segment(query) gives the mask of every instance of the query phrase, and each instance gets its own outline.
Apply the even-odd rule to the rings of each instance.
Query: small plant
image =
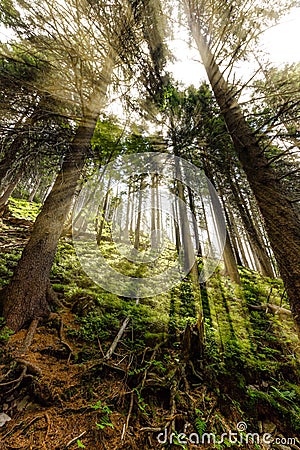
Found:
[[[138,407],[142,413],[148,416],[148,411],[147,413],[146,409],[148,405],[145,402],[141,395],[140,391],[136,388],[134,388],[134,392],[136,393],[138,401]]]
[[[10,328],[5,325],[5,319],[1,317],[0,318],[0,342],[4,343],[8,341],[11,335],[15,334],[14,333]]]
[[[77,439],[77,442],[76,440],[78,448],[86,448],[86,446],[79,440],[81,439]]]
[[[200,416],[203,414],[201,410],[197,409],[196,408],[195,412],[197,416],[195,420],[195,427],[200,438],[201,438],[206,429],[206,424]]]
[[[114,429],[114,425],[111,423],[109,418],[107,417],[109,416],[103,416],[105,417],[101,418],[100,423],[96,423],[96,425],[98,429],[103,429],[107,427],[112,427],[110,428]]]
[[[100,412],[104,414],[103,418],[102,416],[99,422],[96,422],[96,427],[99,429],[103,429],[107,427],[115,428],[114,427],[114,426],[110,420],[109,415],[110,413],[111,415],[112,411],[107,405],[102,405],[102,403],[101,400],[97,401],[95,405],[91,405],[91,408]]]
[[[173,435],[173,444],[179,446],[183,449],[187,449],[188,448],[186,444],[183,444],[183,443],[179,441],[179,433],[177,432],[176,431]]]

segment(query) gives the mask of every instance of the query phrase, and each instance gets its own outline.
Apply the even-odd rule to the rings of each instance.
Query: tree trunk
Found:
[[[248,124],[239,105],[233,96],[232,91],[223,76],[207,44],[193,15],[193,11],[189,11],[189,3],[185,1],[190,26],[214,93],[216,99],[223,114],[229,132],[232,138],[235,149],[255,197],[265,223],[269,239],[290,300],[292,312],[300,335],[300,303],[299,299],[300,285],[300,227],[299,220],[284,188],[273,169],[269,166],[266,158],[263,153],[252,130]]]
[[[139,251],[140,239],[141,224],[142,212],[143,192],[143,188],[144,184],[143,180],[141,177],[140,184],[138,194],[138,201],[137,220],[135,230],[134,248]]]
[[[236,222],[236,218],[233,216],[233,212],[232,212],[230,207],[228,204],[228,210],[229,218],[231,223],[238,247],[239,254],[241,255],[242,264],[241,265],[249,269],[249,264],[244,249],[242,236],[239,230]]]
[[[102,211],[98,211],[99,216],[100,214],[100,219],[97,219],[97,228],[96,226],[97,235],[96,240],[98,245],[100,244],[102,237],[103,230],[106,214],[107,216],[109,198],[111,193],[110,190],[111,179],[109,179],[106,195],[105,195],[103,207]]]
[[[8,185],[0,198],[0,208],[2,208],[8,202],[9,198],[12,194],[14,190],[18,184],[22,177],[22,170],[20,170],[17,174],[13,181],[11,181]]]
[[[237,265],[241,266],[243,265],[240,254],[239,253],[238,246],[236,241],[236,237],[234,231],[227,209],[227,206],[225,201],[222,197],[222,202],[226,219],[227,227],[229,235],[230,241],[231,241],[234,252]]]
[[[32,189],[29,196],[28,201],[28,202],[32,202],[33,201],[36,194],[39,188],[41,182],[41,178],[39,178],[35,183],[35,184]]]
[[[36,220],[31,237],[23,252],[10,284],[5,289],[3,305],[3,312],[7,326],[13,330],[17,331],[34,319],[49,316],[51,296],[49,277],[59,238],[63,230],[64,224],[69,212],[76,189],[85,161],[101,107],[105,98],[105,94],[111,78],[113,66],[112,60],[109,56],[104,63],[101,79],[101,85],[92,93],[85,117],[82,119],[70,148],[70,150],[63,163],[62,168],[57,177],[54,185],[43,206],[42,210]]]
[[[243,223],[246,231],[248,235],[251,247],[258,260],[258,269],[262,275],[269,277],[273,277],[275,276],[272,265],[270,261],[262,235],[260,231],[254,223],[250,214],[247,206],[245,202],[242,194],[237,183],[234,183],[233,180],[229,180],[230,182],[231,189],[234,195],[235,203],[238,209]]]

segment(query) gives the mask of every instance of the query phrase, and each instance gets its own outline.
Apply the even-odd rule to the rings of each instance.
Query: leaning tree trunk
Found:
[[[21,179],[23,174],[23,170],[21,169],[20,169],[17,174],[14,178],[7,186],[0,198],[0,209],[2,209],[7,203],[10,197],[17,186]]]
[[[107,89],[110,82],[113,66],[112,58],[108,57],[104,65],[101,78],[101,85],[92,94],[87,111],[78,128],[69,152],[66,157],[52,189],[46,200],[40,213],[35,222],[31,237],[23,252],[11,282],[4,292],[3,311],[7,326],[13,330],[17,331],[34,319],[45,317],[50,313],[49,304],[52,300],[49,277],[57,247],[58,241],[63,230],[64,224],[72,204],[72,200],[82,171],[90,144]]]
[[[199,24],[194,20],[193,11],[189,10],[189,3],[185,0],[185,5],[193,36],[195,40],[216,99],[223,115],[229,132],[231,136],[238,156],[263,217],[271,246],[278,264],[279,270],[284,282],[290,302],[293,315],[300,335],[300,303],[299,299],[300,287],[300,227],[299,220],[284,188],[263,153],[251,128],[248,124],[239,105],[233,96],[232,91],[223,76],[200,30]]]

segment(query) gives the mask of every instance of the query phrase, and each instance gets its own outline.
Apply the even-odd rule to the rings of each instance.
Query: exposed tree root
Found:
[[[73,354],[73,350],[71,346],[67,343],[64,337],[64,333],[63,329],[64,325],[62,318],[60,320],[60,325],[59,334],[60,342],[68,349],[70,353],[69,356],[68,361],[69,363],[70,358]]]
[[[14,386],[6,392],[7,394],[17,389],[25,378],[33,378],[33,376],[41,376],[42,374],[41,369],[39,368],[35,365],[30,362],[20,358],[16,359],[16,361],[20,366],[22,369],[22,371],[18,378],[15,379],[4,383],[0,383],[0,387],[6,387],[12,385]],[[6,373],[5,377],[1,378],[3,379],[11,373],[11,370]]]
[[[17,352],[21,355],[24,355],[28,350],[33,340],[37,327],[39,323],[39,319],[33,319],[30,325],[23,343],[23,345],[19,352]]]

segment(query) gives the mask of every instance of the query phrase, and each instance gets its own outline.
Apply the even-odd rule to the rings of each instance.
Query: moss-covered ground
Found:
[[[288,302],[281,280],[265,278],[250,270],[240,267],[241,286],[235,285],[218,271],[210,279],[202,292],[203,303],[196,310],[203,309],[204,340],[200,352],[187,354],[185,345],[189,330],[192,343],[197,341],[197,319],[191,299],[192,291],[189,279],[162,295],[139,300],[122,298],[103,290],[86,275],[79,264],[70,236],[65,236],[60,241],[51,276],[51,282],[59,301],[48,320],[39,326],[26,356],[32,367],[22,378],[22,366],[16,356],[26,334],[26,329],[12,335],[1,318],[0,351],[0,419],[3,412],[11,419],[0,428],[0,449],[85,449],[226,448],[300,448],[300,425],[299,344],[291,315],[286,312],[282,314],[260,307],[268,303],[289,310]],[[39,205],[11,198],[8,214],[0,222],[0,289],[8,283],[30,233],[31,224],[39,210]],[[105,356],[126,318],[129,322],[112,356]],[[268,443],[262,440],[267,433],[271,436]]]

